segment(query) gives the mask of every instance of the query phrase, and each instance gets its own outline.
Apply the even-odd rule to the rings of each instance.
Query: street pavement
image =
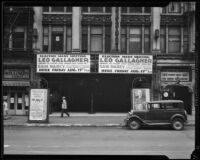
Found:
[[[6,126],[4,129],[4,154],[13,155],[23,154],[24,155],[165,155],[171,159],[189,159],[194,148],[194,141],[195,137],[194,130],[194,126],[185,126],[185,129],[181,131],[176,131],[172,129],[161,128],[159,127],[145,128],[141,130],[132,131],[124,128],[119,127],[36,127],[14,126]],[[124,157],[120,158],[124,160]]]
[[[128,113],[96,113],[92,114],[86,113],[70,113],[70,117],[67,117],[65,114],[63,118],[62,116],[61,118],[60,113],[56,112],[58,113],[53,113],[49,115],[49,122],[47,123],[28,123],[28,116],[9,116],[9,118],[5,119],[4,120],[4,126],[51,126],[64,126],[68,127],[72,126],[93,127],[123,127],[124,123],[123,122],[127,114]],[[194,126],[195,124],[195,114],[193,111],[192,115],[188,115],[188,123],[185,124],[188,126]]]

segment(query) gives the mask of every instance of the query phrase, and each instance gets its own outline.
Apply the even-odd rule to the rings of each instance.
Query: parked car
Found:
[[[129,112],[128,113],[126,118],[124,121],[126,126],[132,130],[134,130],[138,129],[142,126],[147,125],[168,125],[172,126],[173,129],[178,130],[182,130],[184,127],[184,123],[188,122],[187,121],[187,115],[185,110],[184,109],[184,105],[183,101],[179,100],[159,100],[161,101],[156,101],[146,102],[142,110],[135,110],[133,109]]]

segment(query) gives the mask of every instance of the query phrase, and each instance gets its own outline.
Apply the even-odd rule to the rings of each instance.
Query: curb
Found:
[[[125,127],[124,125],[118,124],[104,124],[100,125],[92,124],[51,124],[35,123],[25,123],[23,124],[4,124],[4,126],[19,126],[34,127]],[[195,124],[193,123],[187,123],[189,124],[185,124],[185,126],[195,126]]]

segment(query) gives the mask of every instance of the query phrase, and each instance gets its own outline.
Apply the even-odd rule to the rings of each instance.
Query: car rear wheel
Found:
[[[129,121],[128,125],[131,130],[136,130],[140,128],[140,122],[137,120],[133,119]]]
[[[184,124],[183,120],[179,118],[175,118],[172,123],[172,125],[173,129],[178,130],[182,130],[184,128]]]

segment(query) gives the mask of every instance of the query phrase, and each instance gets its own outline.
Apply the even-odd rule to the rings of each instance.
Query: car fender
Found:
[[[130,117],[129,117],[128,121],[132,119],[136,119],[140,121],[142,124],[143,122],[143,121],[139,116],[135,115],[134,115]]]
[[[170,122],[172,122],[174,118],[181,118],[185,123],[186,120],[184,116],[180,114],[176,114],[174,115],[170,118]]]

